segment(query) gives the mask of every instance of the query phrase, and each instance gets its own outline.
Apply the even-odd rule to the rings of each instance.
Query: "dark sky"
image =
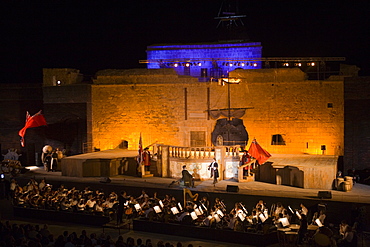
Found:
[[[146,46],[158,43],[184,43],[218,41],[217,28],[218,21],[214,19],[218,13],[222,0],[132,0],[134,1],[46,1],[42,4],[29,4],[33,1],[5,1],[0,4],[1,36],[1,56],[2,64],[1,83],[30,82],[42,82],[42,68],[65,67],[80,69],[81,73],[93,75],[99,69],[122,69],[144,67],[138,60],[146,58]],[[243,19],[250,40],[263,43],[263,57],[285,56],[337,56],[346,57],[346,63],[358,65],[361,69],[360,75],[370,75],[370,66],[368,60],[370,42],[370,1],[324,0],[319,1],[291,0],[239,0],[239,13],[248,16]]]

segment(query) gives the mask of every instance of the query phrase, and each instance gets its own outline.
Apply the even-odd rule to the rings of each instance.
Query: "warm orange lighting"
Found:
[[[284,68],[285,67],[289,67],[289,63],[283,63]]]

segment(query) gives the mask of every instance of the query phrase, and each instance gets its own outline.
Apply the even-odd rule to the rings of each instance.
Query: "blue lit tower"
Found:
[[[243,23],[241,19],[246,16],[238,14],[237,4],[231,4],[235,1],[224,1],[221,6],[218,15],[215,19],[219,21],[217,28],[220,32],[219,41],[212,43],[173,44],[158,44],[147,46],[147,69],[174,68],[179,75],[187,75],[199,78],[200,81],[208,81],[212,78],[216,79],[228,76],[228,72],[237,68],[250,69],[257,69],[262,68],[262,64],[261,60],[262,54],[262,47],[260,42],[252,42],[248,40]]]

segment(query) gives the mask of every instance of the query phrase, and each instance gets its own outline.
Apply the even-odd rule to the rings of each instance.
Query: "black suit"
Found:
[[[117,210],[117,224],[118,224],[122,223],[122,219],[124,211],[125,205],[125,204],[127,201],[127,199],[121,194],[118,198],[118,202],[119,204]]]

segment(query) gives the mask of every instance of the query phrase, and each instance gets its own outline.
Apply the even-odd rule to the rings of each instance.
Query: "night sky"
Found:
[[[124,69],[145,67],[138,61],[146,58],[146,47],[153,44],[164,43],[180,43],[213,42],[218,40],[220,30],[216,28],[218,21],[214,19],[218,14],[222,0],[147,0],[123,1],[47,1],[43,4],[28,4],[32,1],[5,1],[0,5],[1,31],[1,50],[2,70],[0,83],[42,83],[42,68],[66,67],[79,69],[83,74],[92,75],[102,69]],[[346,57],[346,63],[361,67],[360,75],[370,75],[370,66],[368,60],[370,48],[370,1],[324,0],[320,1],[290,0],[239,0],[239,13],[247,16],[243,20],[250,41],[262,42],[264,57],[317,56],[335,56]]]

